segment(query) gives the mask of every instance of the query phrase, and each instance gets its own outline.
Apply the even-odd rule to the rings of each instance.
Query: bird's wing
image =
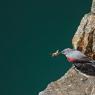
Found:
[[[82,61],[91,61],[91,59],[79,51],[72,51],[71,55],[77,60]]]
[[[87,64],[94,67],[95,69],[95,62],[91,63],[85,63]]]

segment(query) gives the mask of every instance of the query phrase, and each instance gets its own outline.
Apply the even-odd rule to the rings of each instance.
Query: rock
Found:
[[[74,48],[79,50],[91,58],[95,59],[95,15],[91,13],[87,14],[86,14],[81,21],[80,25],[79,25],[78,29],[75,34],[72,40],[72,45],[73,43]]]
[[[91,11],[93,13],[95,13],[95,0],[93,0]]]
[[[74,48],[79,50],[89,57],[93,59],[95,59],[95,13],[94,15],[95,11],[95,0],[93,0],[91,11],[91,13],[86,14],[81,21],[81,22],[72,40],[72,45],[73,43]]]
[[[58,80],[54,82],[51,82],[44,91],[40,92],[39,95],[95,95],[95,77],[93,76],[89,76],[85,75],[82,73],[81,73],[78,71],[73,67],[63,76],[63,77]]]
[[[72,67],[63,77],[58,80],[54,82],[51,82],[44,91],[40,92],[39,95],[95,95],[95,76],[87,75],[83,73],[82,73],[79,71],[74,67]],[[95,0],[93,0],[92,6],[91,8],[91,12],[85,15],[81,21],[81,22],[72,40],[73,47],[76,49],[77,49],[82,52],[89,57],[93,59],[95,59],[95,13],[94,15],[95,11]]]

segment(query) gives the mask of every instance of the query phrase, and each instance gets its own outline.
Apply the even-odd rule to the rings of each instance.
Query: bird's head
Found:
[[[73,57],[76,55],[73,55],[73,51],[74,51],[76,50],[69,48],[67,48],[62,51],[60,52],[63,54],[64,54],[69,62],[75,62],[76,59]]]
[[[69,55],[73,50],[74,52],[74,49],[68,48],[65,49],[61,51],[57,50],[56,52],[52,53],[52,57],[53,57],[63,54],[67,57],[67,55]]]
[[[61,51],[62,54],[66,55],[72,52],[74,50],[70,48],[67,48]]]

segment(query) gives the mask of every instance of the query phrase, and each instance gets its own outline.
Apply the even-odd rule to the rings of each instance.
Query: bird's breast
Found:
[[[74,62],[77,61],[73,58],[69,57],[66,59],[70,62]]]

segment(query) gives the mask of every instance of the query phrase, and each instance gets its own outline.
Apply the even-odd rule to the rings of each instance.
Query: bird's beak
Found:
[[[60,54],[64,54],[65,56],[65,52],[63,51],[61,51]]]

